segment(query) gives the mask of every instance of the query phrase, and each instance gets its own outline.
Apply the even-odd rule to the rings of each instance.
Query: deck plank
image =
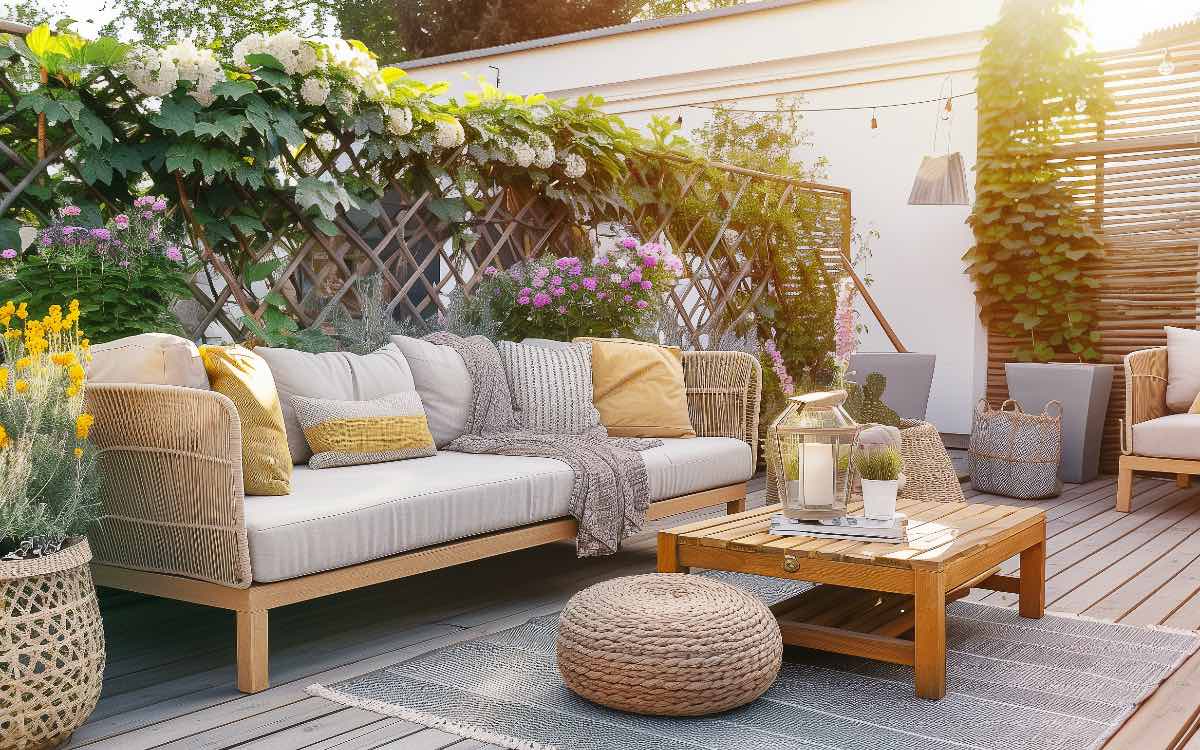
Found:
[[[272,614],[272,689],[249,697],[233,690],[232,619],[227,613],[170,601],[106,592],[103,602],[111,660],[103,698],[91,722],[78,732],[68,747],[95,750],[209,749],[250,748],[257,750],[494,750],[494,746],[309,697],[303,689],[314,682],[330,685],[432,650],[517,625],[533,616],[556,611],[575,592],[595,581],[655,569],[654,530],[724,515],[715,507],[652,523],[616,557],[577,561],[570,543],[550,545],[276,610]],[[1139,477],[1133,514],[1114,513],[1115,481],[1110,476],[1082,485],[1068,486],[1060,497],[1029,503],[970,492],[972,502],[1044,508],[1048,519],[1048,572],[1055,609],[1139,623],[1200,628],[1200,489],[1178,490],[1171,481]],[[1200,741],[1190,738],[1200,717],[1200,658],[1187,661],[1105,747],[1114,750],[1200,750]],[[761,478],[753,483],[750,509],[764,505]],[[971,595],[994,605],[1016,600],[1009,594]],[[1016,570],[1015,560],[1001,567]]]

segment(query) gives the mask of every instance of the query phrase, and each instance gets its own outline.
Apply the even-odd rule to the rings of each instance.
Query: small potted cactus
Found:
[[[891,446],[860,446],[854,455],[853,461],[854,467],[860,478],[864,503],[864,513],[867,518],[879,520],[892,520],[895,516],[902,462],[899,452]]]

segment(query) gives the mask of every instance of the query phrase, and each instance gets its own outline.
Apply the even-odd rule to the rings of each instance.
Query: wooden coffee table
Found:
[[[946,686],[946,603],[965,596],[975,587],[1020,594],[1019,615],[1035,619],[1043,617],[1045,597],[1045,513],[1039,509],[964,503],[913,502],[901,500],[897,507],[910,517],[907,543],[891,544],[770,535],[769,518],[781,510],[778,505],[688,524],[658,534],[658,571],[685,572],[691,567],[749,573],[825,584],[773,606],[785,643],[913,666],[917,696],[932,699],[944,697]],[[998,575],[997,565],[1020,554],[1020,577]]]

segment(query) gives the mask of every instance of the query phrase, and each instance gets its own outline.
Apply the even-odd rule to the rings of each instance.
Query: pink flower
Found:
[[[179,247],[175,245],[170,245],[165,250],[164,254],[167,259],[176,262],[183,262],[183,254]]]
[[[623,301],[627,303],[631,302],[633,301],[633,297],[631,295],[627,294],[623,296]]]
[[[647,268],[653,268],[657,266],[658,262],[657,258],[653,256],[648,255],[643,257],[643,265]]]
[[[153,204],[155,199],[151,197],[147,196],[143,196],[136,199],[133,204],[135,208],[142,208]]]
[[[635,238],[631,237],[625,237],[620,240],[619,245],[625,249],[630,250],[634,249],[638,246],[638,242]]]
[[[664,247],[661,243],[653,242],[652,243],[648,243],[641,248],[642,254],[647,255],[651,254],[656,255],[661,255],[664,251]]]
[[[539,276],[535,274],[532,278],[530,282],[535,288],[540,288],[546,285],[545,279],[543,276]]]
[[[532,304],[534,308],[542,308],[548,305],[553,301],[550,295],[543,291],[538,291],[532,299]]]
[[[649,291],[653,289],[653,283],[648,280],[643,280],[640,285],[643,290]]]
[[[538,278],[545,278],[550,275],[550,269],[544,266],[537,266],[532,273],[533,277]]]
[[[587,277],[582,280],[583,287],[589,291],[595,291],[597,286],[597,279],[594,277]]]
[[[530,305],[531,301],[530,297],[522,295],[523,296],[518,296],[516,300],[518,304],[523,305]]]
[[[650,304],[645,300],[638,300],[635,306],[639,309],[646,309]]]
[[[123,230],[128,228],[129,224],[129,217],[125,214],[118,214],[113,220],[116,227]]]
[[[609,258],[605,255],[597,257],[594,261],[594,265],[602,267],[609,265]]]
[[[11,260],[17,256],[17,252],[14,248],[9,248],[0,253],[0,257],[7,260]]]
[[[560,275],[556,275],[549,279],[551,286],[563,286],[563,279]]]
[[[39,244],[44,247],[50,247],[53,243],[53,238],[50,232],[43,232],[39,239]]]
[[[611,283],[619,283],[624,279],[621,275],[617,273],[613,273],[609,276]]]
[[[154,213],[148,210],[142,212],[142,217],[148,220],[154,218]]]
[[[632,284],[639,284],[643,279],[642,273],[640,269],[635,269],[629,273],[628,277],[628,281]]]
[[[620,282],[619,286],[623,289],[628,289],[630,288],[630,284],[629,280],[625,279],[624,279]]]
[[[572,283],[569,288],[571,291],[575,292],[579,290],[581,286],[577,283]]]
[[[602,301],[606,300],[608,297],[607,293],[603,291],[599,291],[596,295],[597,300]]]
[[[151,207],[155,212],[161,212],[166,210],[167,204],[165,200],[159,199],[154,202]]]
[[[557,313],[565,315],[567,312],[567,308],[564,306],[559,306],[557,309]]]
[[[67,205],[62,208],[60,214],[65,217],[75,217],[81,215],[81,210],[79,207],[72,205]]]
[[[77,232],[81,231],[82,227],[72,226],[66,226],[61,230],[65,236],[69,237]]]
[[[565,293],[565,289],[562,287],[552,287],[550,291],[553,296],[557,298],[563,296]]]
[[[89,233],[92,238],[102,241],[107,241],[111,239],[111,233],[106,228],[93,228]]]
[[[130,263],[128,260],[121,260],[118,264],[121,268],[125,268],[129,267]]]
[[[535,292],[529,287],[525,287],[520,289],[518,295],[525,297],[530,297]]]
[[[493,266],[489,266],[482,271],[486,277],[494,277],[498,273],[498,269]]]
[[[562,257],[555,260],[555,267],[560,271],[564,271],[581,264],[580,259],[573,257]]]

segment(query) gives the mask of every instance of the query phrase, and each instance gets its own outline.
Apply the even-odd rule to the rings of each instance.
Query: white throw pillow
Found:
[[[258,347],[253,350],[267,362],[279,394],[291,458],[295,464],[308,462],[312,453],[293,405],[293,396],[339,401],[369,401],[401,392],[416,390],[412,373],[406,360],[397,347],[390,344],[368,355],[360,355],[344,352],[332,352],[316,354],[281,348]]]
[[[452,348],[405,336],[393,336],[392,341],[400,350],[409,364],[416,389],[419,394],[437,447],[441,448],[464,434],[470,413],[473,394],[472,382],[462,357]]]
[[[1188,412],[1200,391],[1200,330],[1171,327],[1166,327],[1168,352],[1168,381],[1166,397],[1167,405],[1171,412],[1182,413]]]
[[[581,434],[600,425],[600,416],[592,401],[593,391],[590,343],[573,344],[565,348],[551,348],[500,341],[498,349],[506,370],[515,408],[519,420],[525,428],[537,432],[559,434]]]
[[[170,385],[207,390],[211,387],[197,347],[192,341],[178,336],[162,333],[145,333],[91,346],[92,361],[86,366],[88,383],[124,383]]]

